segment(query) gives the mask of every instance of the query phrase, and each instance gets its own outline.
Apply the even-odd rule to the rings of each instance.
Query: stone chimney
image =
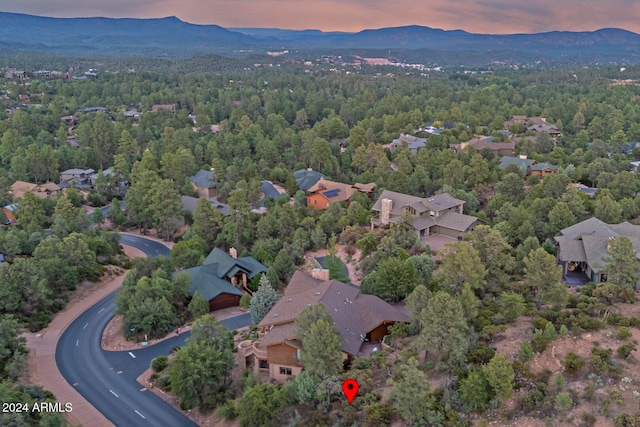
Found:
[[[385,198],[381,200],[381,206],[380,221],[382,225],[388,225],[390,222],[390,218],[391,212],[393,205],[393,201],[390,199]]]
[[[521,154],[520,153],[519,158],[525,160],[527,159],[527,155],[525,154]]]
[[[329,271],[328,269],[320,268],[313,268],[312,272],[311,274],[313,278],[325,281],[329,281]]]
[[[234,259],[238,257],[237,249],[236,249],[232,247],[229,250],[229,255]]]

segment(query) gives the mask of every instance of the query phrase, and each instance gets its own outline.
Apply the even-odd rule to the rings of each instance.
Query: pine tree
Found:
[[[253,323],[258,324],[278,301],[280,297],[271,285],[266,275],[262,275],[260,278],[260,284],[258,289],[251,300],[249,309]]]

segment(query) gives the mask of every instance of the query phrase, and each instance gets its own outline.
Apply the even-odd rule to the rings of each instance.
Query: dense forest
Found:
[[[176,69],[97,73],[96,77],[80,80],[56,78],[0,79],[0,206],[16,205],[16,222],[0,229],[0,250],[6,261],[0,265],[0,352],[3,401],[21,392],[40,399],[30,387],[11,383],[24,373],[25,342],[17,337],[22,326],[38,331],[62,308],[77,282],[99,279],[108,263],[132,268],[119,295],[118,310],[140,329],[160,336],[184,321],[196,318],[198,326],[215,334],[192,340],[158,379],[180,397],[184,408],[207,410],[220,406],[228,418],[240,417],[240,425],[384,425],[401,418],[409,425],[471,425],[471,415],[483,417],[522,390],[516,403],[500,413],[505,419],[562,417],[582,400],[605,402],[596,391],[583,397],[568,386],[586,362],[575,354],[565,360],[565,376],[531,372],[528,362],[560,336],[577,335],[615,325],[626,340],[625,328],[639,326],[638,318],[615,314],[611,305],[635,302],[636,259],[624,243],[607,262],[609,282],[567,292],[556,264],[553,238],[563,229],[593,216],[609,224],[637,220],[640,210],[639,179],[629,166],[640,154],[640,90],[640,68],[595,68],[482,72],[398,73],[396,69],[328,70],[291,66],[210,72],[194,58]],[[276,303],[272,291],[281,292],[307,251],[338,244],[361,256],[362,290],[393,302],[406,302],[413,320],[392,330],[398,363],[390,363],[383,352],[368,359],[356,359],[346,374],[336,363],[315,363],[285,386],[261,382],[247,373],[243,384],[229,385],[231,341],[186,292],[185,280],[172,271],[199,265],[212,248],[236,248],[242,256],[252,256],[269,268],[266,275],[252,283],[254,314]],[[482,224],[433,258],[406,220],[382,231],[370,231],[373,203],[384,189],[421,197],[447,192],[465,202],[464,212],[480,219]],[[375,182],[374,196],[356,195],[347,206],[337,203],[322,211],[309,208],[292,172],[309,168],[346,184]],[[448,146],[480,135],[515,143],[516,154],[557,166],[557,173],[546,177],[526,176],[516,167],[498,168],[499,158],[490,151],[468,148],[455,152]],[[29,192],[15,201],[10,190],[15,180],[35,183],[58,182],[60,172],[72,168],[113,171],[108,177],[100,171],[94,187],[41,200]],[[134,265],[120,257],[117,230],[135,229],[145,232],[156,228],[165,240],[175,240],[171,260],[142,261]],[[228,217],[202,198],[193,212],[184,211],[180,196],[196,196],[188,178],[201,169],[214,172],[219,200],[229,205]],[[516,360],[509,362],[494,346],[520,315],[533,318],[533,336],[524,342]],[[619,378],[637,346],[629,341],[613,365],[611,351],[595,347],[587,366],[600,378]],[[428,136],[425,147],[413,155],[405,144],[391,151],[387,145],[402,134],[414,134],[428,124],[442,131]],[[556,138],[506,122],[514,116],[543,117],[562,133]],[[340,378],[348,376],[361,379],[362,395],[350,406],[338,403]],[[263,179],[282,186],[293,199],[265,200],[266,213],[256,213]],[[220,359],[209,381],[183,385],[195,361]],[[373,386],[373,372],[387,369],[391,392],[383,397]],[[608,408],[583,415],[584,425],[595,425],[595,416],[612,414]],[[594,199],[576,189],[575,182],[598,189]],[[617,413],[617,425],[632,425],[634,415]],[[102,207],[112,203],[106,216],[97,208],[90,217],[82,206]],[[313,333],[325,338],[331,331],[314,331],[306,344],[313,347]],[[341,263],[330,269],[333,278],[341,278]],[[319,325],[323,314],[307,313]],[[432,374],[439,378],[437,386],[428,385]],[[176,217],[190,226],[184,234]]]

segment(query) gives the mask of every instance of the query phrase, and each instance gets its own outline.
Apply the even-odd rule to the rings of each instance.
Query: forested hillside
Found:
[[[599,342],[589,356],[566,356],[560,375],[536,368],[530,360],[550,350],[555,340],[591,332],[635,333],[640,322],[634,310],[637,257],[623,233],[601,262],[606,281],[567,290],[557,263],[554,235],[593,216],[605,224],[638,223],[640,180],[630,165],[640,154],[640,71],[637,67],[510,71],[476,74],[439,72],[430,74],[341,70],[306,71],[298,67],[249,68],[236,72],[203,72],[194,59],[174,69],[106,73],[97,68],[79,79],[43,75],[25,67],[29,78],[21,78],[16,69],[0,81],[0,203],[0,250],[5,262],[0,265],[0,374],[2,398],[34,390],[13,383],[24,371],[24,343],[17,338],[20,326],[36,330],[45,326],[80,281],[100,278],[106,265],[132,266],[119,256],[118,229],[156,230],[163,239],[176,241],[170,260],[137,264],[125,281],[119,310],[135,319],[141,301],[161,300],[164,323],[135,325],[158,336],[206,312],[186,296],[184,279],[170,280],[170,272],[200,265],[213,248],[236,249],[240,257],[252,256],[269,270],[248,285],[257,296],[275,302],[267,286],[281,294],[296,269],[303,268],[309,250],[344,248],[354,268],[362,274],[361,291],[394,303],[405,303],[412,322],[393,326],[384,351],[352,361],[346,371],[328,350],[329,365],[312,360],[305,372],[283,386],[264,382],[246,372],[243,384],[230,384],[231,350],[225,336],[192,341],[159,378],[181,398],[182,408],[208,411],[221,406],[228,419],[238,417],[241,425],[390,425],[392,420],[409,425],[471,425],[473,419],[514,420],[523,416],[561,421],[580,418],[587,426],[616,417],[618,425],[637,425],[630,406],[611,405],[620,378],[631,377],[638,359],[635,343],[615,344],[617,354]],[[372,230],[373,204],[384,190],[425,198],[444,193],[464,201],[464,213],[480,219],[475,228],[437,253],[423,243],[406,215],[390,226]],[[375,183],[373,194],[357,193],[346,203],[334,203],[322,210],[308,206],[306,189],[300,189],[293,172],[313,170],[340,184]],[[17,198],[15,183],[60,184],[60,173],[71,169],[90,170],[97,175],[84,187],[70,180],[66,191],[40,198],[29,191]],[[492,143],[512,143],[514,157],[548,166],[549,176],[537,175],[515,164],[507,165],[491,150],[449,146],[488,136]],[[225,362],[210,383],[223,378],[229,390],[179,382],[198,368],[188,363],[205,354]],[[198,197],[190,179],[199,171],[210,172],[216,183],[215,204],[202,196],[190,210],[183,197]],[[356,375],[363,391],[352,406],[340,401],[338,383]],[[527,322],[515,353],[501,352],[501,343],[518,322]],[[426,138],[424,145],[414,153],[406,142],[394,147],[392,141],[408,134]],[[290,197],[264,199],[264,180],[284,188]],[[329,261],[331,278],[345,279],[341,264]],[[518,121],[516,117],[535,118],[554,134]],[[332,327],[311,332],[332,343]],[[577,392],[571,386],[579,383],[593,389]],[[634,402],[629,387],[622,402]],[[308,347],[318,343],[305,336]]]

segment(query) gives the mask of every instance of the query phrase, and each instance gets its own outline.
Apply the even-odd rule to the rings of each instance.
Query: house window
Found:
[[[300,349],[296,349],[296,361],[299,365],[301,362],[301,351]]]
[[[292,374],[292,369],[290,368],[284,367],[280,367],[279,371],[280,373],[280,375],[284,375],[291,376]]]
[[[269,369],[269,364],[267,360],[259,360],[259,368],[262,369]]]

